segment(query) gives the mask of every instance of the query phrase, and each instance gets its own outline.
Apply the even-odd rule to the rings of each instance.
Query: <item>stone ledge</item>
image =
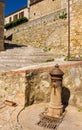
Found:
[[[22,73],[34,71],[39,71],[50,70],[57,64],[61,67],[59,68],[72,67],[82,65],[82,61],[73,61],[61,62],[63,61],[59,62],[60,61],[56,62],[43,63],[39,64],[41,63],[35,65],[31,65],[27,67],[25,67],[18,69],[10,71],[6,72],[8,71],[4,72],[0,72],[0,74],[5,74],[6,73],[11,74],[12,73],[13,74],[18,73]]]

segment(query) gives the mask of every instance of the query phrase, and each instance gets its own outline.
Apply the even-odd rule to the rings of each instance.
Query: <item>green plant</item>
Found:
[[[45,113],[48,109],[48,107],[45,107],[44,109]]]
[[[9,29],[16,26],[26,22],[29,20],[25,17],[22,18],[18,19],[6,24],[7,25],[4,25],[5,30],[6,29]]]
[[[0,97],[1,98],[2,98],[1,94]]]
[[[82,109],[78,109],[78,112],[82,112]]]
[[[62,12],[61,14],[60,12],[59,18],[62,19],[66,19],[67,17],[67,13],[66,12]]]
[[[49,58],[51,59],[47,59],[46,62],[50,62],[54,61],[54,58]]]
[[[17,127],[16,130],[19,130]]]
[[[5,87],[5,91],[9,90],[8,89],[8,87]]]
[[[46,46],[43,50],[46,52],[51,50],[51,48],[47,47]]]
[[[80,55],[80,58],[82,58],[82,55]]]
[[[65,56],[64,61],[67,61],[68,60],[68,56]]]

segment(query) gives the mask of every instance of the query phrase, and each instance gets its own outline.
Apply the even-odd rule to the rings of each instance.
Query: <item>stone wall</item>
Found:
[[[60,12],[66,10],[60,10],[58,11],[50,14],[32,21],[31,21],[27,23],[14,28],[8,31],[7,31],[5,35],[8,36],[11,34],[12,36],[12,41],[15,43],[21,44],[30,45],[43,48],[45,51],[49,51],[49,52],[54,54],[56,58],[57,57],[61,56],[59,57],[65,56],[65,58],[68,54],[68,23],[67,19],[59,19]],[[82,1],[80,0],[70,0],[70,53],[72,58],[80,58],[82,59],[82,24]],[[61,4],[63,9],[66,6],[67,7],[66,1],[64,0],[62,5],[62,2]],[[54,0],[53,2],[55,2]],[[65,6],[64,5],[65,2]]]
[[[18,32],[25,30],[29,28],[31,28],[35,26],[40,25],[44,23],[48,23],[49,21],[49,23],[59,19],[59,15],[63,12],[66,12],[66,9],[62,9],[60,10],[59,10],[53,13],[51,13],[47,15],[42,17],[35,20],[33,20],[29,22],[27,22],[17,26],[10,29],[5,32],[5,36],[7,37],[12,34],[16,33],[20,33]]]
[[[59,19],[59,15],[64,11],[67,11],[64,9],[63,11],[63,9],[59,11],[48,15],[44,17],[43,17],[40,19],[35,20],[22,25],[21,27],[21,25],[6,32],[6,36],[8,37],[8,35],[12,34],[12,39],[13,43],[23,44],[26,45],[30,45],[42,48],[46,51],[50,50],[50,53],[54,53],[56,51],[55,57],[56,56],[68,55],[67,54],[67,20]]]
[[[70,15],[70,28],[71,36],[70,34],[71,40],[70,38],[71,44],[70,42],[71,48],[71,54],[73,58],[75,56],[77,59],[78,57],[82,58],[82,0],[78,0],[74,1],[76,0],[71,1],[75,3],[72,4],[71,2],[71,5],[70,12],[71,10]]]
[[[2,2],[0,2],[0,51],[4,50],[4,3]]]
[[[82,108],[82,84],[81,86],[82,82],[82,62],[77,63],[69,64],[71,63],[60,65],[60,68],[63,70],[64,74],[63,80],[62,93],[62,100],[64,104],[67,104],[68,103],[72,105],[77,106],[81,108]],[[36,103],[45,102],[49,102],[50,98],[50,76],[49,74],[50,70],[54,67],[49,67],[51,68],[47,68],[41,69],[40,67],[39,71],[35,70],[30,72],[30,74],[27,70],[26,75],[27,83],[29,80],[29,84],[26,86],[30,87],[29,102],[28,104],[31,105],[29,104]],[[28,94],[28,91],[27,92]]]
[[[31,5],[30,10],[30,20],[33,20],[44,16],[54,12],[58,10],[59,9],[61,9],[61,0],[54,0],[56,1],[50,0],[44,0],[35,4]],[[46,6],[46,7],[45,8],[45,6]]]
[[[6,73],[0,74],[0,101],[8,100],[13,101],[20,105],[24,105],[25,103],[25,98],[24,100],[25,94],[25,73],[16,73],[12,72],[14,73],[9,72],[11,73]]]
[[[29,70],[28,68],[12,72],[8,72],[1,74],[0,75],[0,102],[6,100],[14,101],[15,102],[19,105],[30,105],[34,103],[49,102],[50,96],[50,77],[49,73],[53,67],[53,63],[52,65],[48,65],[47,63],[46,67],[44,64],[39,65],[41,66],[31,66]],[[63,82],[63,88],[62,95],[63,103],[66,104],[68,103],[79,107],[82,108],[82,62],[71,62],[73,63],[67,62],[69,63],[60,64],[60,68],[62,69],[64,73]]]
[[[21,43],[22,45],[22,43],[26,45],[26,44],[29,45],[35,46],[38,47],[43,48],[45,51],[50,50],[51,53],[54,53],[56,50],[56,53],[57,55],[54,56],[59,56],[66,55],[67,53],[67,28],[66,30],[67,21],[63,20],[59,20],[55,22],[56,21],[54,21],[50,23],[45,23],[35,26],[31,27],[33,28],[29,27],[28,29],[20,31],[20,33],[15,33],[13,36],[13,42],[16,43],[16,42],[20,44]],[[58,53],[57,52],[58,49]]]
[[[30,6],[30,20],[34,20],[35,19],[40,18],[47,15],[57,11],[58,10],[65,8],[66,8],[66,5],[67,1],[65,0],[61,1],[63,0],[44,0],[39,2],[38,2]]]

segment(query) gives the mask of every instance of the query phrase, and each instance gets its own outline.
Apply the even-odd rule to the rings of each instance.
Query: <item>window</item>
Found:
[[[24,16],[24,11],[20,13],[19,14],[19,18],[23,18]]]
[[[17,20],[18,19],[18,15],[16,15],[18,14],[14,15],[13,20]]]
[[[12,20],[12,17],[9,17],[9,24]]]

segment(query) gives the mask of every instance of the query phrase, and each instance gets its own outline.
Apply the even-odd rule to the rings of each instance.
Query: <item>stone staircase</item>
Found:
[[[45,52],[41,49],[29,46],[28,47],[26,46],[22,46],[14,44],[6,43],[5,44],[5,51],[0,52],[0,72],[10,71],[16,69],[23,67],[24,67],[35,64],[46,62],[49,60],[53,59],[55,57],[51,55],[46,52]]]

